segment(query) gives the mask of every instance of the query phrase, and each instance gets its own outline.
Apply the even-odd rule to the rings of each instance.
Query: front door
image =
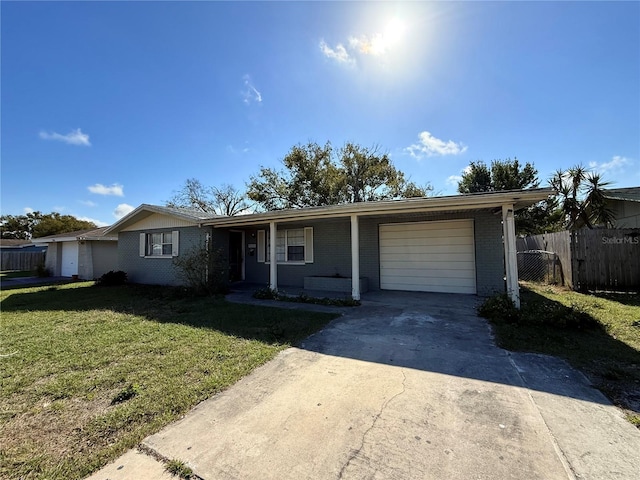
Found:
[[[243,279],[243,232],[230,232],[229,245],[229,279],[231,282],[238,281]]]

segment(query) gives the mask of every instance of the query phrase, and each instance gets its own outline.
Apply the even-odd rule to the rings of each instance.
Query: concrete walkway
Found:
[[[495,347],[487,322],[475,316],[475,296],[392,293],[367,294],[361,307],[353,308],[298,348],[290,348],[224,392],[198,405],[186,417],[143,441],[145,454],[133,450],[89,478],[104,480],[165,478],[161,464],[153,458],[177,459],[187,464],[202,479],[599,479],[639,479],[640,470],[640,434],[583,376],[556,358],[530,354],[513,354]]]

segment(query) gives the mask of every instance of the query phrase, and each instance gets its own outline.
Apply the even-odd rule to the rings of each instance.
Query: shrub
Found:
[[[109,271],[101,276],[97,281],[96,284],[102,286],[117,286],[124,285],[127,281],[127,276],[126,272],[122,271]]]
[[[221,249],[210,249],[205,246],[196,247],[173,258],[173,263],[176,268],[177,276],[183,280],[185,286],[193,293],[200,295],[208,295],[218,293],[226,293],[228,286],[227,276],[228,274]]]
[[[480,316],[490,319],[506,321],[507,322],[516,322],[520,317],[520,311],[516,308],[514,303],[506,293],[491,296],[478,307],[477,311]]]
[[[489,298],[477,309],[479,315],[494,321],[519,324],[570,330],[585,330],[603,328],[601,324],[580,305],[574,303],[570,307],[545,299],[523,301],[521,310],[517,309],[507,294],[500,294]]]
[[[264,287],[255,291],[252,296],[257,299],[276,300],[287,302],[302,303],[331,306],[339,306],[352,307],[361,305],[360,301],[355,300],[351,297],[339,298],[331,298],[325,297],[323,298],[311,297],[302,292],[297,296],[291,296],[284,293],[277,292],[269,287]]]
[[[43,278],[51,276],[51,272],[47,269],[43,263],[41,263],[37,265],[36,272],[37,276]]]
[[[252,296],[257,299],[262,299],[275,300],[279,298],[279,296],[277,292],[269,287],[264,287],[255,291]]]

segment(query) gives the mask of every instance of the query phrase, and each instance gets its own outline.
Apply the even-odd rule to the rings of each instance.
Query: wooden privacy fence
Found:
[[[542,250],[556,253],[561,265],[565,283],[574,290],[595,290],[635,292],[640,291],[640,229],[584,229],[531,236],[519,239],[517,243],[517,251]]]
[[[12,270],[29,271],[36,270],[39,265],[44,265],[45,261],[45,252],[30,252],[10,251],[10,252],[1,252],[1,265],[0,269],[3,271]]]

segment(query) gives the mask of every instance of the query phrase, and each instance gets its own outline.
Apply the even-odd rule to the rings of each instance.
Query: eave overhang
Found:
[[[535,189],[436,197],[418,198],[371,202],[352,203],[320,207],[281,210],[254,214],[229,217],[221,217],[202,222],[201,225],[211,226],[218,228],[240,227],[264,224],[271,222],[287,222],[346,217],[356,215],[360,217],[417,213],[426,213],[477,210],[500,208],[504,205],[512,205],[515,211],[546,199],[553,191],[549,188]]]

